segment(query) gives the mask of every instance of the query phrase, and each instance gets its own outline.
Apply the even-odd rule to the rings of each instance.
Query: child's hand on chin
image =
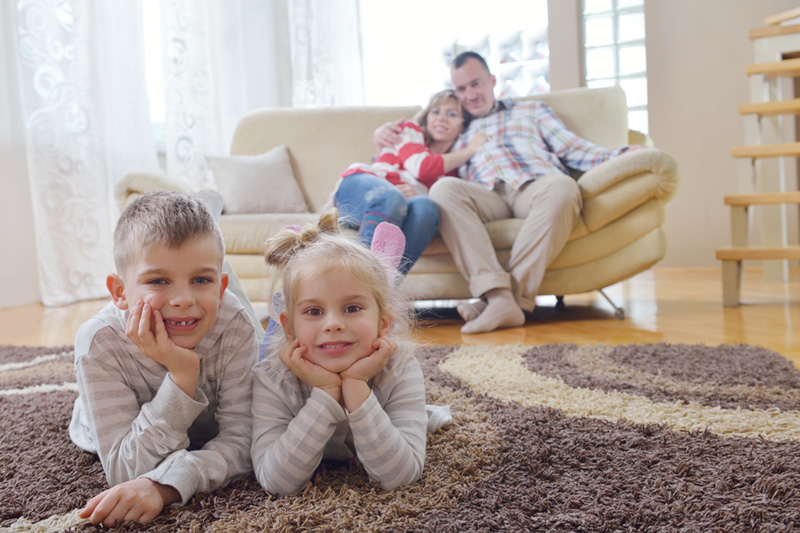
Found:
[[[130,312],[126,326],[126,336],[149,358],[163,365],[169,370],[174,382],[190,397],[194,397],[197,377],[199,373],[199,358],[194,350],[181,347],[175,344],[169,337],[160,311],[154,309],[148,304],[139,300]]]
[[[338,402],[341,396],[341,379],[339,375],[331,372],[307,360],[304,356],[307,351],[307,346],[301,346],[298,339],[291,340],[286,339],[291,341],[280,351],[279,356],[282,362],[301,380],[311,387],[317,387],[323,390],[329,394]]]
[[[397,343],[389,337],[379,336],[372,344],[374,351],[370,354],[358,360],[340,374],[343,380],[347,380],[352,379],[366,382],[374,377],[385,367],[397,348]]]

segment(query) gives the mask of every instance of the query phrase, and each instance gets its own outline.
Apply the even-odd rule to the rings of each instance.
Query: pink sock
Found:
[[[396,270],[402,260],[406,239],[401,229],[397,226],[388,222],[381,222],[375,229],[372,243],[370,248],[372,252],[376,254],[389,269]]]

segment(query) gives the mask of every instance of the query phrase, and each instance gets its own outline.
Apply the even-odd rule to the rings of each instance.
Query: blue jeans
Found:
[[[339,211],[340,225],[358,230],[361,242],[368,248],[371,244],[376,226],[381,222],[388,221],[401,228],[406,238],[406,242],[403,260],[398,268],[401,274],[405,275],[421,255],[435,234],[439,224],[439,216],[437,208],[430,198],[420,195],[407,199],[403,195],[396,187],[387,181],[370,174],[362,173],[350,175],[343,179],[334,197],[334,205]]]

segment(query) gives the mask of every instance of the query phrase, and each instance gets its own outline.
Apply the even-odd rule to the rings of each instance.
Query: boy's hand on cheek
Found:
[[[168,336],[160,311],[152,309],[149,304],[139,301],[130,312],[126,329],[126,334],[146,356],[163,365],[169,370],[173,380],[188,396],[193,398],[195,394],[196,383],[199,372],[199,359],[196,353],[192,350],[178,346]]]
[[[161,485],[147,478],[139,478],[122,483],[111,488],[90,499],[78,515],[82,518],[89,518],[90,522],[96,525],[101,523],[106,527],[111,527],[119,523],[136,521],[142,523],[148,522],[160,514],[163,507],[180,499],[180,494],[172,487]]]
[[[340,376],[325,369],[307,360],[304,356],[307,351],[307,346],[301,346],[298,339],[288,339],[287,345],[280,351],[279,356],[282,362],[301,380],[311,387],[316,387],[320,388],[329,394],[338,402],[341,396],[341,380]]]

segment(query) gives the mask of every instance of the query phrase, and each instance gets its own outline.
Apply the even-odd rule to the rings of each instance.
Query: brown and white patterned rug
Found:
[[[121,530],[142,531],[787,531],[800,529],[800,372],[779,354],[751,346],[628,345],[583,347],[562,344],[538,346],[421,346],[418,356],[426,376],[429,403],[451,405],[455,423],[429,437],[424,477],[414,485],[387,493],[374,486],[359,465],[325,463],[302,493],[278,499],[265,493],[250,476],[212,494],[200,494],[186,506],[169,508],[149,526],[127,525]],[[94,530],[76,517],[78,508],[107,485],[98,460],[70,443],[67,432],[75,391],[71,349],[0,347],[0,531]]]

